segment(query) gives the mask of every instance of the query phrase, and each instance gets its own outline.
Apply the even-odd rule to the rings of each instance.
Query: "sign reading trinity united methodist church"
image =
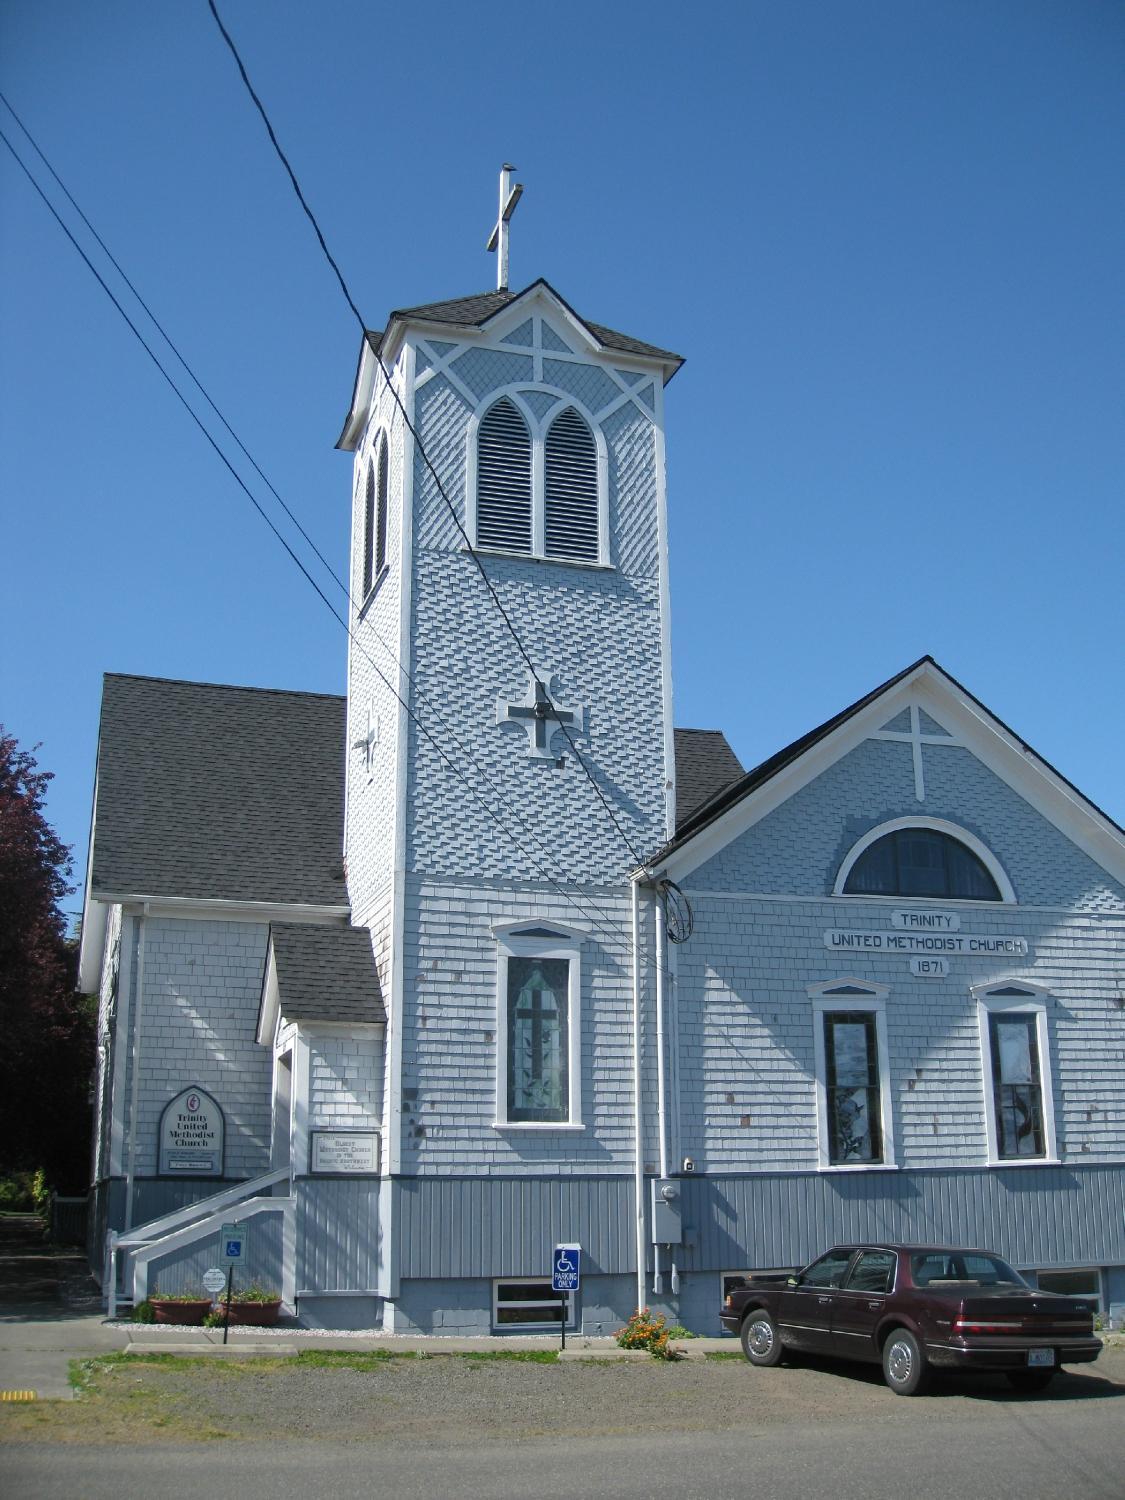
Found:
[[[221,1176],[223,1169],[224,1123],[222,1111],[214,1099],[198,1088],[188,1088],[178,1095],[165,1107],[161,1117],[159,1133],[159,1173],[164,1174],[178,1174],[196,1176]]]
[[[1023,956],[1028,955],[1028,944],[1024,937],[964,933],[960,931],[961,914],[938,911],[910,911],[896,910],[891,913],[892,928],[888,931],[868,931],[829,929],[824,932],[824,945],[833,951],[883,953],[908,956],[1004,955]],[[941,969],[928,970],[911,966],[916,973],[942,973]]]

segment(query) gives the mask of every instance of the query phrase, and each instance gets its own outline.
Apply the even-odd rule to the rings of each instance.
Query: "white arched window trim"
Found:
[[[526,422],[531,436],[532,458],[532,556],[565,566],[611,566],[609,547],[609,509],[608,450],[603,433],[592,412],[578,399],[560,388],[547,385],[530,386],[525,381],[494,390],[480,403],[470,418],[467,429],[466,502],[466,530],[475,549],[477,532],[477,481],[479,430],[484,415],[503,398],[509,399]],[[586,423],[593,436],[596,450],[598,505],[598,556],[596,562],[574,559],[546,557],[545,536],[545,439],[552,422],[567,407],[573,408]],[[521,395],[528,390],[558,398],[540,420]],[[504,554],[523,557],[529,554]]]
[[[358,606],[362,612],[388,568],[391,499],[390,436],[386,423],[380,421],[371,425],[361,453],[360,469],[361,479],[359,498],[359,529],[361,538],[359,595]],[[386,484],[383,496],[383,514],[382,557],[377,555],[378,541],[380,488],[379,483],[380,461],[386,453]],[[370,518],[367,509],[368,483],[372,487],[372,502]]]
[[[995,882],[1004,904],[1016,904],[1016,894],[1005,870],[991,850],[977,837],[959,825],[946,820],[922,816],[909,816],[888,821],[868,831],[851,849],[840,866],[833,889],[833,895],[843,897],[847,880],[856,862],[870,846],[886,835],[903,829],[918,828],[944,833],[962,844],[979,859]],[[847,899],[901,903],[916,902],[932,905],[937,901],[941,904],[997,905],[962,898],[856,894]]]
[[[497,951],[496,1034],[496,1115],[492,1127],[498,1131],[569,1132],[582,1131],[581,1044],[582,947],[589,934],[578,928],[549,918],[530,917],[520,921],[493,924],[492,929]],[[560,1121],[508,1120],[508,968],[509,960],[520,957],[564,959],[568,965],[568,1017],[567,1022],[568,1090],[567,1119]]]
[[[817,1120],[818,1165],[820,1171],[836,1173],[895,1169],[897,1165],[886,1006],[890,988],[884,984],[849,976],[807,986],[807,990],[812,1006],[814,1033],[814,1080]],[[882,1149],[879,1161],[848,1164],[831,1160],[828,1112],[827,1065],[825,1038],[825,1017],[839,1012],[871,1014],[874,1020],[879,1078],[879,1108]]]

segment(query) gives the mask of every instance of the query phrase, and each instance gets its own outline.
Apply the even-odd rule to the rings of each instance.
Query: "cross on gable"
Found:
[[[925,786],[922,753],[923,745],[963,747],[964,742],[949,734],[928,734],[923,732],[918,703],[912,703],[909,708],[910,728],[905,731],[882,729],[875,732],[871,738],[909,743],[912,748],[916,801],[925,801]]]
[[[561,725],[581,727],[585,709],[580,705],[569,707],[553,702],[548,691],[555,673],[541,669],[534,673],[529,673],[529,685],[523,699],[513,703],[501,697],[496,699],[496,722],[500,724],[511,722],[521,723],[527,732],[531,756],[542,759],[554,759],[551,749],[551,742],[557,727]]]

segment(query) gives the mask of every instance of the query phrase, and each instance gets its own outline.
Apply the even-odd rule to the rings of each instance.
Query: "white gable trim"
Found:
[[[924,662],[727,810],[659,863],[660,872],[682,884],[697,869],[862,743],[877,734],[887,722],[915,701],[957,738],[984,765],[1118,882],[1125,883],[1125,834],[982,707],[973,702],[939,667]]]
[[[832,892],[834,896],[844,896],[846,882],[856,861],[871,845],[889,833],[908,828],[922,828],[946,834],[965,846],[981,861],[997,885],[1004,903],[1015,904],[1017,897],[1005,870],[991,850],[977,837],[960,826],[947,820],[921,816],[906,816],[888,821],[868,831],[851,849],[840,866]],[[892,898],[896,901],[924,900],[932,905],[950,899],[943,897],[913,897],[896,893]],[[849,899],[870,899],[863,893],[848,893]]]

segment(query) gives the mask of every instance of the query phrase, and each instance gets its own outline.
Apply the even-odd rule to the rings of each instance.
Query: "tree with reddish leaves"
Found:
[[[39,770],[33,753],[19,748],[17,741],[0,726],[0,1035],[0,1173],[44,1169],[49,1184],[65,1194],[84,1191],[88,1178],[90,1118],[89,1087],[93,1056],[93,1022],[88,1004],[75,994],[77,958],[76,945],[67,940],[61,902],[72,890],[70,852],[46,821],[43,808],[51,773]]]

